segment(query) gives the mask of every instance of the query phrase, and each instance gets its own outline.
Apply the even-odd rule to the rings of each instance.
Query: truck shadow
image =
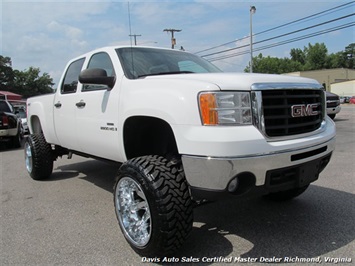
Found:
[[[53,173],[51,177],[48,181],[55,181],[73,178],[76,177],[87,181],[97,186],[106,190],[111,193],[113,193],[113,188],[115,180],[120,164],[118,163],[105,162],[92,159],[89,159],[86,161],[72,164],[62,165],[54,168]]]
[[[314,258],[319,256],[323,259],[322,255],[340,248],[352,242],[355,238],[354,226],[355,214],[354,207],[355,199],[353,194],[312,185],[307,192],[293,201],[277,203],[260,198],[233,200],[218,202],[195,209],[194,222],[200,226],[195,226],[190,238],[179,252],[179,256],[201,258],[205,257],[242,258],[271,258],[275,257],[282,258],[289,257]],[[352,253],[347,255],[351,257]]]
[[[239,257],[244,259],[253,258],[292,257],[311,258],[318,257],[347,245],[355,239],[354,223],[355,215],[354,205],[355,199],[353,194],[313,185],[303,195],[291,201],[278,203],[266,200],[258,197],[249,198],[239,198],[206,204],[194,209],[194,225],[191,235],[179,251],[173,256],[181,261],[182,257],[199,259],[201,263],[203,258],[230,258],[234,259]],[[56,181],[69,178],[78,177],[112,193],[116,175],[119,165],[92,160],[56,167],[51,180]],[[188,266],[191,263],[180,263]]]

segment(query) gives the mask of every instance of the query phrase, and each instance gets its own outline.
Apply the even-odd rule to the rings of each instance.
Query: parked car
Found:
[[[339,113],[341,109],[340,102],[340,97],[336,94],[326,91],[326,100],[327,108],[326,106],[327,111],[327,115],[331,118],[334,119],[337,113]]]
[[[15,114],[18,116],[21,121],[21,123],[24,135],[29,133],[29,131],[27,123],[27,115],[25,107],[15,107]]]
[[[349,102],[351,98],[351,96],[340,96],[340,103],[343,104],[349,103]]]
[[[349,100],[350,105],[351,104],[355,104],[355,96],[352,96]]]
[[[23,132],[20,119],[17,116],[14,112],[14,110],[12,106],[8,101],[4,100],[0,100],[0,141],[12,142],[11,143],[12,146],[17,148],[21,146],[21,142],[23,134]]]

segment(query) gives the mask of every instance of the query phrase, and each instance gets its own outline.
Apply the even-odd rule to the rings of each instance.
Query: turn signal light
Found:
[[[217,125],[218,123],[218,113],[216,109],[217,107],[215,94],[211,93],[207,93],[205,94],[201,94],[199,98],[200,104],[200,109],[202,121],[203,125]]]

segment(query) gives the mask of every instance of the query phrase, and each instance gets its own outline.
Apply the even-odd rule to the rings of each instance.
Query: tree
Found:
[[[257,73],[273,73],[278,74],[299,71],[303,71],[338,68],[346,68],[355,69],[355,42],[345,47],[345,50],[329,55],[327,47],[324,43],[317,43],[313,45],[309,43],[307,47],[302,50],[298,48],[291,49],[290,54],[290,58],[281,58],[263,57],[261,53],[256,57],[253,58],[253,70]],[[244,70],[245,72],[249,72],[249,65]]]
[[[305,70],[318,70],[327,68],[327,62],[328,52],[327,48],[324,43],[316,43],[315,45],[311,45],[309,42],[308,47],[304,47],[305,61]]]
[[[346,55],[347,63],[347,68],[355,69],[355,43],[351,43],[346,47],[345,48],[344,54]]]
[[[297,48],[293,48],[293,50],[292,48],[290,52],[291,58],[291,60],[301,63],[303,65],[304,65],[306,60],[305,59],[305,54],[301,49]]]
[[[342,67],[347,68],[347,55],[342,52],[337,52],[339,53],[331,54],[329,55],[327,59],[327,68],[331,69],[334,68],[338,68]]]
[[[15,75],[13,85],[13,92],[21,95],[25,98],[53,92],[52,87],[54,85],[53,80],[47,73],[43,73],[40,77],[40,69],[38,68],[31,67],[27,70],[23,71],[14,70]]]
[[[3,57],[1,54],[0,56],[0,90],[4,91],[8,91],[9,89],[9,87],[13,81],[14,77],[14,73],[11,64],[11,58],[9,57]]]
[[[302,64],[296,61],[286,58],[266,57],[262,57],[264,56],[260,53],[257,57],[253,57],[253,71],[256,73],[281,74],[284,73],[299,71],[302,67]],[[247,66],[244,71],[249,73],[249,66]]]
[[[52,86],[54,85],[53,80],[47,73],[40,74],[40,68],[31,67],[27,70],[21,71],[17,70],[13,70],[10,57],[5,57],[0,54],[0,90],[8,91],[22,95],[25,99],[29,97],[53,92]]]

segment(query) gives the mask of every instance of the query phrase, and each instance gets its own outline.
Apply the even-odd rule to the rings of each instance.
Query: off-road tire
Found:
[[[132,159],[123,164],[119,169],[117,181],[114,187],[114,201],[116,214],[121,229],[127,241],[135,251],[142,256],[156,257],[166,256],[180,248],[192,230],[193,216],[193,204],[190,193],[181,162],[177,164],[160,156],[145,156]],[[149,240],[140,245],[131,239],[127,230],[122,223],[122,215],[119,204],[121,204],[118,199],[123,193],[119,188],[122,184],[123,180],[138,184],[148,203],[150,219],[146,222],[149,234]]]
[[[53,169],[53,156],[51,146],[46,141],[42,134],[34,134],[28,136],[24,146],[25,152],[26,168],[31,177],[35,180],[40,180],[44,179],[49,178],[52,173]]]
[[[309,185],[306,185],[306,186],[289,190],[285,191],[277,192],[268,194],[264,196],[266,199],[274,201],[280,201],[278,202],[291,200],[294,198],[300,195],[305,192]]]

